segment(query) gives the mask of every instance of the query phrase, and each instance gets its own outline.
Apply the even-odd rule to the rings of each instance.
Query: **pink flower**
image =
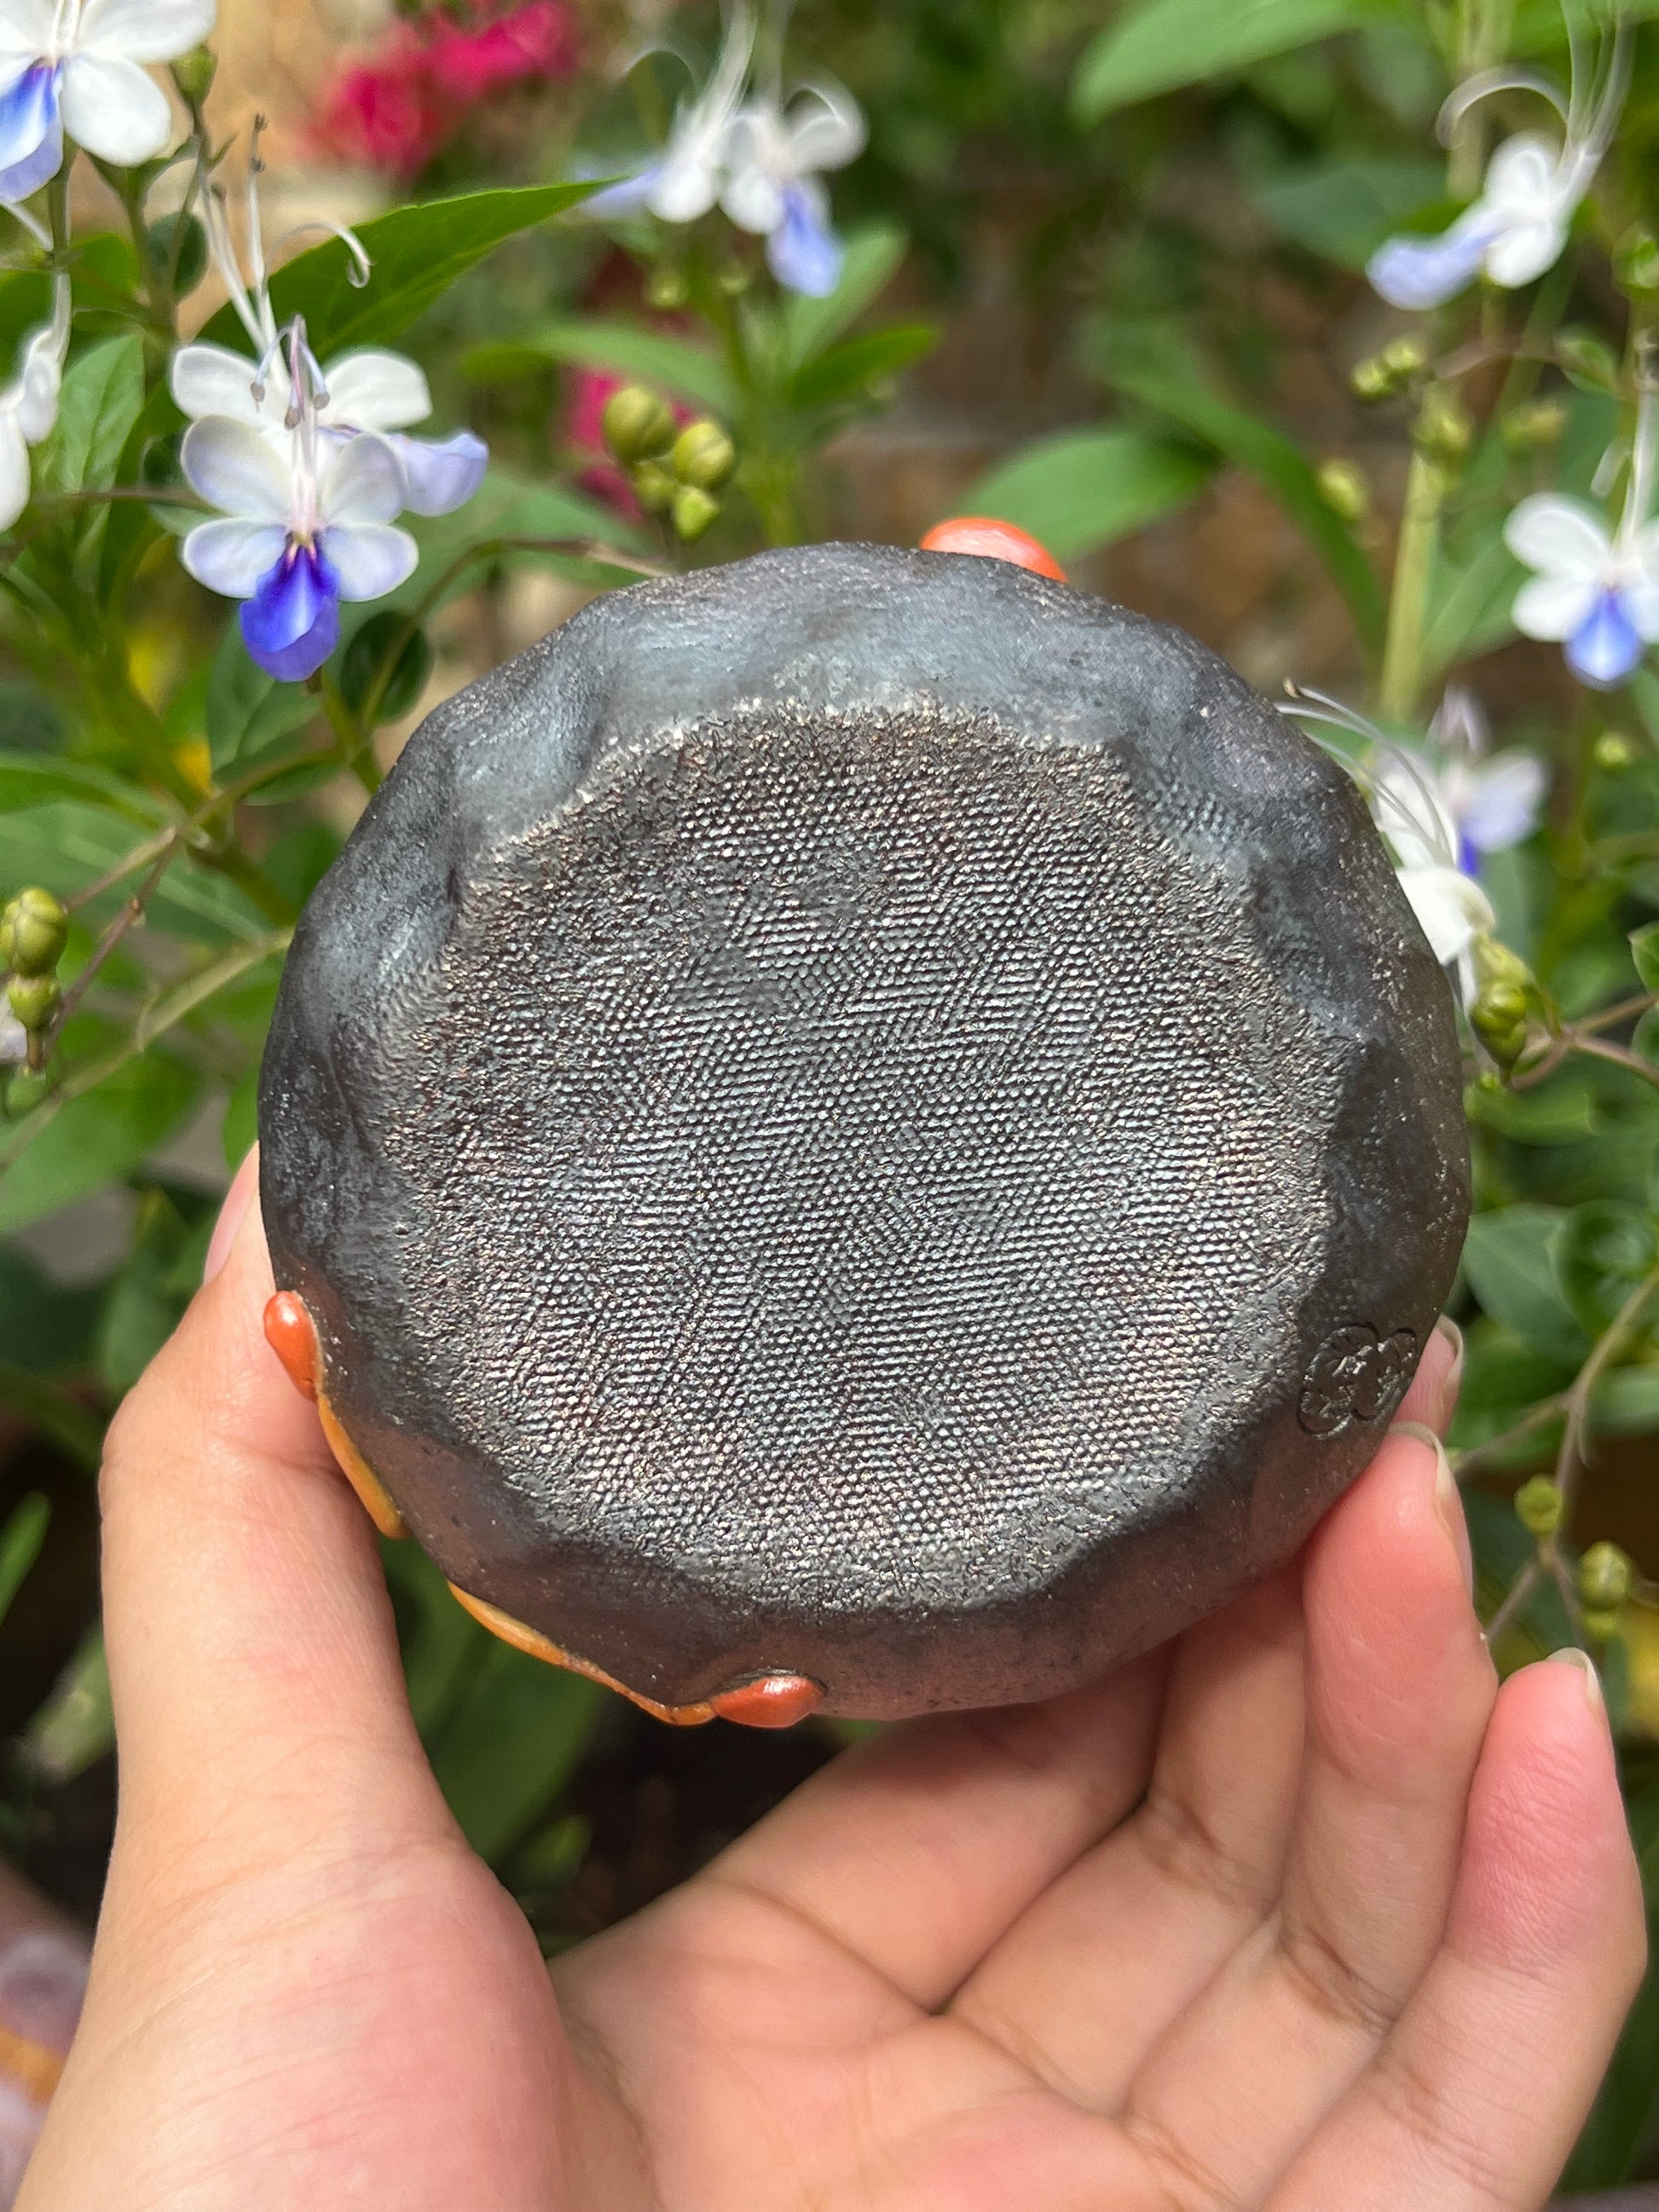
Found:
[[[442,17],[434,19],[427,55],[434,79],[463,101],[474,101],[505,87],[533,79],[548,80],[569,76],[575,67],[577,53],[574,27],[558,0],[531,0],[504,15],[464,31]]]
[[[461,128],[468,108],[514,84],[560,78],[574,72],[578,58],[574,22],[561,0],[527,0],[501,13],[495,0],[471,0],[470,23],[464,26],[443,9],[428,8],[412,21],[396,25],[368,58],[346,67],[328,88],[313,127],[319,146],[333,155],[410,177],[423,167]]]
[[[427,75],[425,47],[406,28],[401,26],[374,60],[348,66],[330,87],[314,126],[319,143],[327,151],[344,160],[412,177],[431,159],[449,132],[449,121]]]

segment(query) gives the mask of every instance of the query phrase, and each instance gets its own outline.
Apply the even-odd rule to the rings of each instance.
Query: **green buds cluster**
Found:
[[[1561,1523],[1564,1501],[1556,1482],[1545,1475],[1533,1476],[1516,1491],[1513,1503],[1517,1518],[1530,1534],[1541,1540],[1555,1535]]]
[[[647,513],[667,518],[681,542],[692,543],[703,535],[720,511],[716,495],[730,478],[736,464],[736,451],[727,433],[711,419],[697,419],[677,432],[672,411],[661,399],[641,386],[628,385],[613,394],[605,407],[601,423],[607,447],[629,472],[636,495]]]
[[[1427,350],[1415,339],[1402,337],[1390,342],[1377,353],[1359,362],[1350,373],[1350,388],[1357,398],[1365,404],[1376,404],[1399,395],[1422,374],[1427,364]]]
[[[644,294],[647,305],[657,312],[672,313],[685,307],[690,299],[690,288],[683,271],[674,266],[663,264],[653,270],[645,283]]]
[[[1474,434],[1470,416],[1455,391],[1449,386],[1436,383],[1425,389],[1412,432],[1413,441],[1419,454],[1444,470],[1455,470],[1468,453]]]
[[[1352,525],[1364,520],[1370,507],[1370,489],[1365,476],[1357,465],[1346,458],[1334,457],[1322,463],[1317,472],[1318,489],[1325,504],[1342,520]]]
[[[1565,433],[1570,416],[1565,404],[1559,399],[1545,398],[1528,402],[1508,410],[1502,418],[1501,433],[1507,448],[1516,453],[1535,451],[1558,444]]]
[[[1494,1061],[1502,1068],[1512,1067],[1525,1048],[1541,1005],[1536,982],[1527,963],[1495,938],[1485,935],[1477,939],[1471,949],[1478,988],[1469,1007],[1470,1024]]]
[[[56,971],[68,940],[68,917],[64,907],[49,890],[33,885],[18,893],[0,912],[0,961],[11,975],[7,994],[10,1012],[28,1035],[32,1048],[50,1025],[61,1002],[61,990]]]

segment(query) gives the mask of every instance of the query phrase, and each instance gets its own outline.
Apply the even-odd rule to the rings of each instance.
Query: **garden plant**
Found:
[[[1479,1601],[1501,1668],[1577,1642],[1602,1671],[1649,1895],[1659,1895],[1659,33],[1650,9],[1545,0],[893,0],[672,9],[645,46],[618,10],[481,0],[404,9],[322,91],[308,143],[378,177],[383,210],[355,226],[274,235],[261,129],[216,120],[214,0],[0,0],[0,1389],[19,1476],[0,1500],[0,1635],[41,1620],[56,1678],[15,1729],[0,1781],[0,1845],[41,1878],[112,1741],[96,1615],[52,1598],[52,1559],[98,1465],[103,1429],[198,1283],[216,1200],[178,1142],[211,1122],[232,1169],[252,1145],[259,1051],[295,919],[459,639],[531,574],[584,593],[823,534],[864,535],[854,461],[915,422],[994,256],[1022,333],[1041,335],[1042,398],[937,503],[1023,526],[1086,582],[1133,576],[1136,545],[1180,544],[1234,485],[1282,550],[1282,620],[1247,672],[1356,776],[1458,1004],[1477,1200],[1453,1310],[1468,1346],[1453,1449],[1475,1543]],[[386,1548],[414,1716],[461,1826],[556,1947],[594,1838],[581,1778],[618,1724],[606,1693],[494,1643],[410,1546]],[[1644,1988],[1569,2174],[1583,2189],[1659,2169],[1659,1983]],[[66,1276],[58,1249],[94,1204],[122,1224],[123,1251],[97,1279]],[[975,373],[1013,395],[1019,365],[988,356]]]

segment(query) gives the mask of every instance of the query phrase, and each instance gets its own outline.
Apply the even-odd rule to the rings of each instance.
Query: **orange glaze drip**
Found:
[[[264,1316],[264,1335],[297,1389],[317,1404],[321,1425],[334,1457],[380,1533],[389,1538],[404,1538],[409,1532],[398,1509],[380,1480],[345,1432],[319,1383],[320,1358],[314,1325],[302,1300],[293,1291],[278,1291],[267,1302]]]
[[[1018,526],[994,517],[952,517],[933,526],[920,541],[921,550],[971,555],[1003,560],[1055,580],[1066,581],[1065,571],[1041,543]]]
[[[820,1686],[801,1676],[787,1674],[764,1677],[719,1693],[712,1698],[678,1706],[668,1705],[641,1693],[489,1602],[475,1597],[451,1583],[451,1593],[470,1614],[498,1638],[530,1656],[578,1674],[616,1692],[660,1721],[678,1727],[702,1725],[719,1717],[749,1727],[781,1728],[791,1725],[817,1708],[824,1695]]]

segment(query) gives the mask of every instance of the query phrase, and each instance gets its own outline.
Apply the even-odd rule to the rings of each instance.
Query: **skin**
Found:
[[[1582,1662],[1538,1663],[1498,1687],[1469,1601],[1462,1516],[1429,1427],[1398,1429],[1291,1568],[1161,1652],[1051,1704],[908,1723],[846,1753],[686,1886],[545,1972],[526,1923],[453,1825],[415,1738],[370,1526],[260,1333],[272,1279],[252,1209],[114,1429],[105,1476],[106,1625],[121,1754],[120,1820],[86,2010],[19,2212],[267,2212],[371,2206],[383,2212],[1489,2212],[1541,2203],[1583,2118],[1643,1964],[1643,1911],[1599,1693]],[[1455,1394],[1453,1342],[1437,1336],[1405,1412],[1437,1426]]]

